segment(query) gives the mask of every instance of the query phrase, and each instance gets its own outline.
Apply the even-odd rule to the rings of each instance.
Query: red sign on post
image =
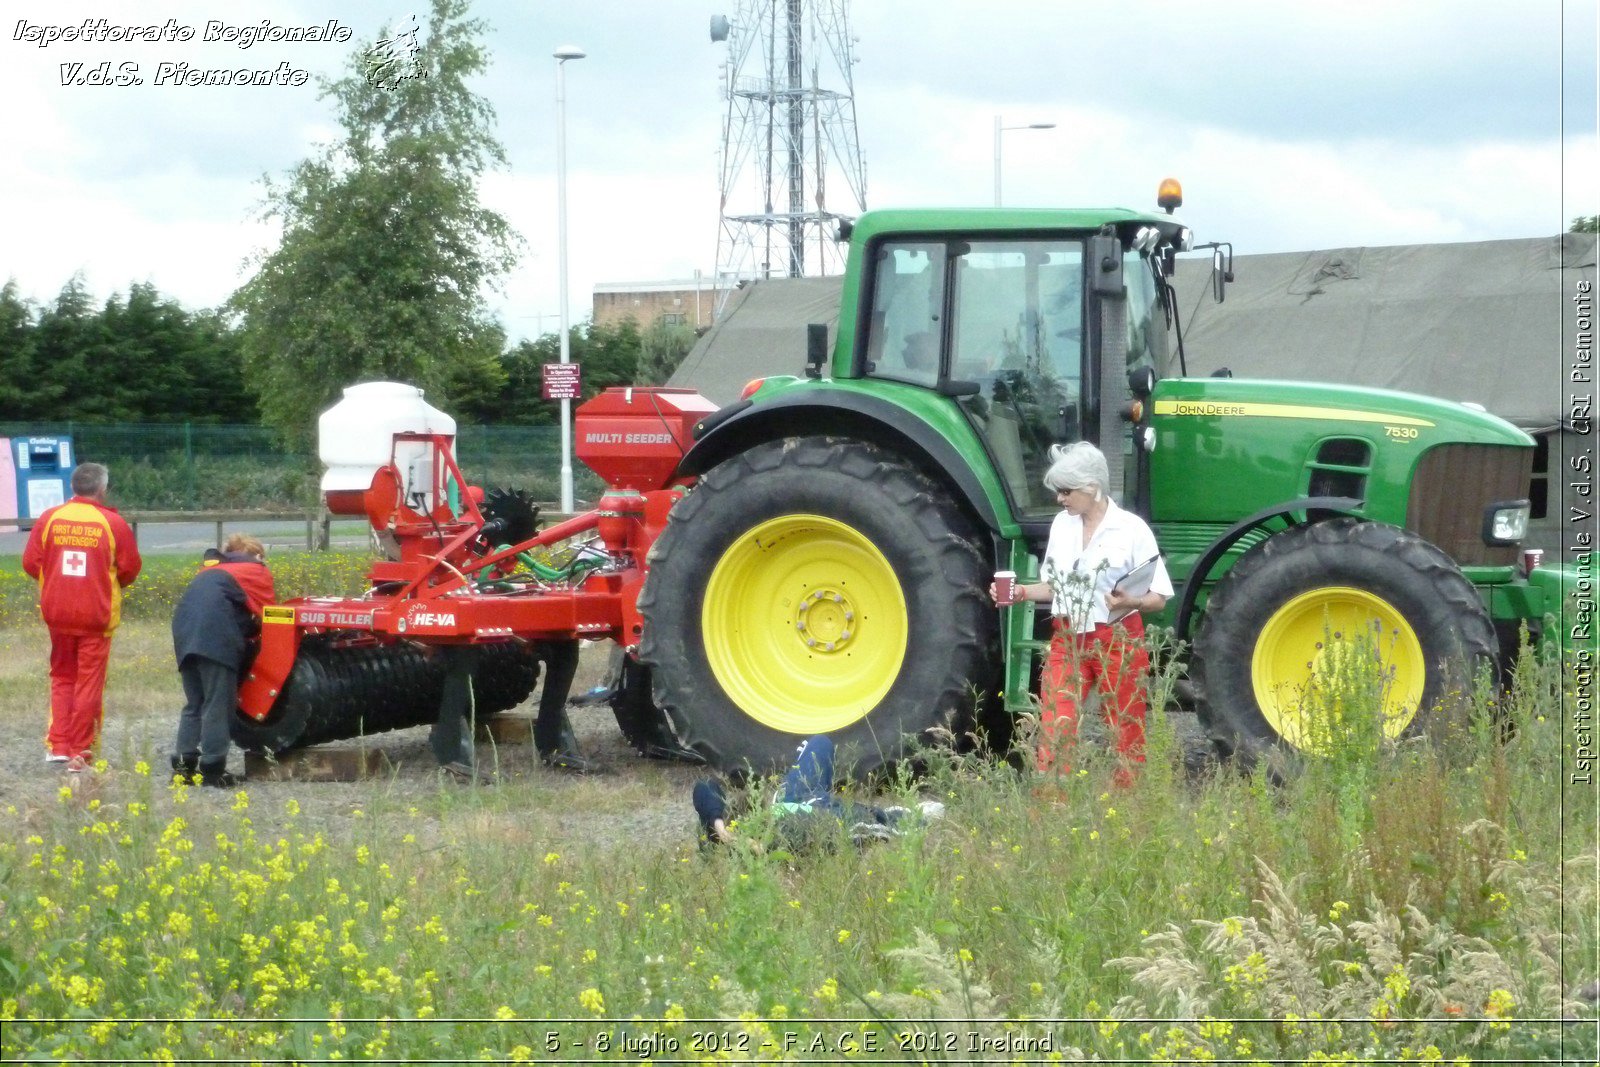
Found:
[[[581,399],[581,369],[579,364],[571,363],[547,363],[542,365],[542,390],[544,399]]]

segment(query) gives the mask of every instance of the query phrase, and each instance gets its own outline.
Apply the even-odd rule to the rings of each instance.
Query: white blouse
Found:
[[[1109,622],[1110,616],[1105,597],[1122,577],[1152,557],[1159,557],[1149,590],[1170,599],[1174,591],[1152,531],[1140,517],[1108,500],[1107,511],[1087,546],[1083,544],[1083,520],[1063,510],[1053,519],[1040,576],[1053,590],[1052,614],[1073,620],[1075,632],[1085,633]]]

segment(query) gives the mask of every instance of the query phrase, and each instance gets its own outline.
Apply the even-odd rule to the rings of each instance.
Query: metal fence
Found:
[[[71,435],[74,460],[103,462],[111,469],[112,498],[123,509],[165,510],[307,509],[317,507],[320,466],[313,454],[290,443],[274,430],[259,426],[158,423],[0,422],[0,437]],[[553,501],[559,498],[560,435],[558,426],[457,426],[457,460],[469,481],[486,486],[507,486],[526,490],[538,501]],[[575,490],[580,499],[595,499],[604,483],[575,461]]]

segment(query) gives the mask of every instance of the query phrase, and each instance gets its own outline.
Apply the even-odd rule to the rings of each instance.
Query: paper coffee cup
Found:
[[[1016,574],[1012,571],[1006,570],[996,572],[994,576],[995,598],[997,604],[1003,606],[1017,603]]]

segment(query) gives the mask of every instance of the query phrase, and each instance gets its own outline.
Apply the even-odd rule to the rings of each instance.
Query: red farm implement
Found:
[[[429,723],[437,713],[444,672],[434,648],[451,645],[480,647],[477,706],[482,714],[519,705],[537,683],[539,642],[605,638],[631,650],[643,630],[637,604],[650,548],[689,481],[674,475],[696,423],[716,407],[692,390],[613,387],[581,406],[575,416],[576,455],[609,484],[595,509],[537,531],[537,508],[523,494],[470,487],[455,462],[452,433],[402,431],[393,433],[386,462],[375,466],[364,488],[325,488],[327,507],[336,515],[366,517],[386,554],[370,568],[366,593],[352,597],[307,596],[265,608],[260,652],[241,687],[233,738],[246,749],[269,751]],[[666,721],[644,701],[652,722],[621,722],[635,744],[648,740]]]

